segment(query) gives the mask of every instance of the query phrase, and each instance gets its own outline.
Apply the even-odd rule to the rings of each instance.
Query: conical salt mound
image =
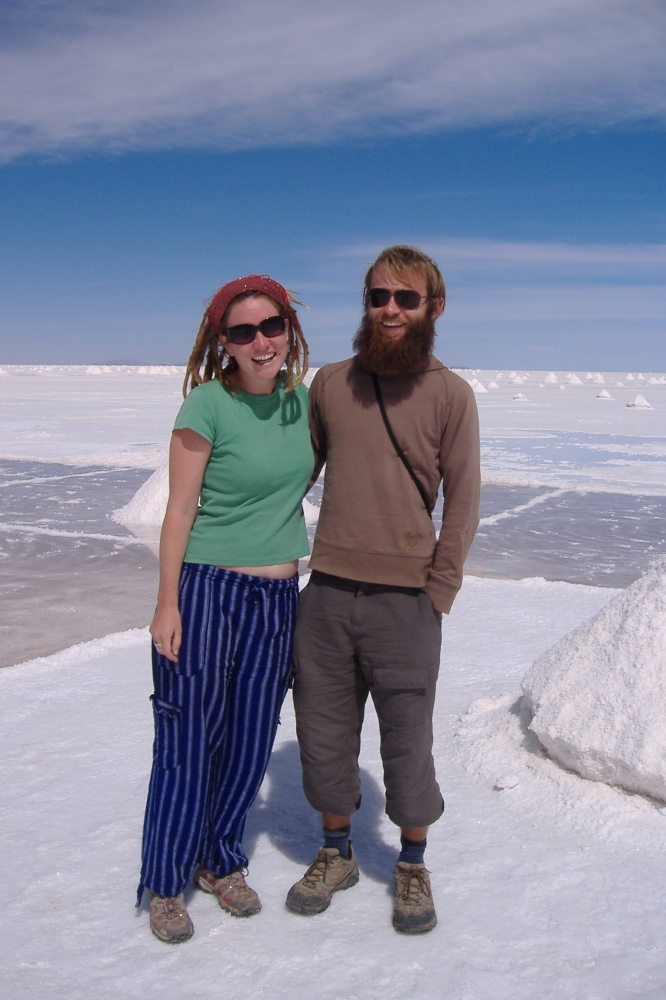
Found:
[[[577,628],[535,661],[523,680],[523,709],[531,728],[554,760],[585,777],[666,801],[666,559],[661,559],[642,577],[608,603],[595,617]]]
[[[559,380],[552,370],[543,380],[544,384],[552,384],[557,385],[559,382]]]
[[[606,400],[613,399],[611,395],[606,389],[602,389],[596,396],[597,399],[608,399]]]
[[[652,408],[651,404],[641,395],[639,393],[633,401],[626,404],[627,407],[634,408]]]
[[[159,528],[163,521],[169,494],[169,475],[168,458],[162,464],[139,489],[126,506],[114,510],[111,516],[113,520],[127,527],[144,527]]]

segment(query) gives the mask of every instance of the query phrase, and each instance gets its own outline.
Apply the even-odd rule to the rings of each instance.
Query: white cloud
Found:
[[[666,244],[580,244],[517,242],[483,239],[421,239],[417,237],[405,241],[421,247],[436,260],[447,281],[446,319],[450,322],[495,322],[502,320],[546,322],[556,321],[610,321],[627,325],[636,322],[657,324],[662,329],[666,323]],[[361,287],[366,267],[387,243],[356,244],[331,249],[320,261],[323,274],[329,265],[340,287]]]
[[[454,0],[340,0],[335,4],[318,0],[191,1],[142,4],[73,2],[50,3],[26,0],[6,13],[0,77],[0,155],[6,159],[26,152],[51,153],[89,148],[116,149],[198,146],[225,148],[328,141],[357,136],[493,124],[597,127],[646,120],[662,123],[666,115],[666,7],[661,0]]]
[[[592,285],[576,286],[563,283],[544,285],[522,285],[518,283],[501,287],[478,289],[452,287],[447,306],[447,320],[452,321],[496,322],[503,320],[549,323],[556,321],[580,322],[591,321],[621,323],[630,334],[632,324],[657,324],[663,329],[666,324],[666,284],[645,288],[629,285]]]
[[[661,271],[666,267],[666,244],[580,244],[502,241],[489,239],[459,238],[414,240],[435,257],[441,265],[452,264],[460,269],[481,268],[485,270],[512,267],[573,268],[578,272],[582,268],[605,268],[610,272],[616,269],[644,272]],[[334,251],[335,255],[367,258],[372,259],[385,244],[373,243],[352,245]]]

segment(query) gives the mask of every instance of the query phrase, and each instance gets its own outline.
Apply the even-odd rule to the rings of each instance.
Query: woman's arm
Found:
[[[182,631],[178,602],[178,589],[181,570],[191,528],[195,519],[204,471],[212,450],[211,443],[190,428],[173,431],[169,459],[169,498],[160,537],[159,580],[157,606],[150,628],[150,633],[155,643],[161,645],[161,653],[173,662],[177,661]]]

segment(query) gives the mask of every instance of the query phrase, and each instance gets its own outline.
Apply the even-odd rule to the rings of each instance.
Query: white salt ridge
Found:
[[[535,661],[523,679],[523,713],[530,727],[553,760],[583,776],[666,802],[666,559],[661,559],[642,577],[608,603],[595,617],[573,630]]]
[[[633,401],[626,404],[627,407],[631,408],[635,408],[652,409],[651,405],[643,396],[639,394]]]
[[[519,777],[515,775],[506,775],[498,778],[494,786],[496,791],[509,790],[515,788],[519,785],[520,781]]]
[[[183,375],[186,369],[182,366],[170,365],[134,366],[114,365],[90,365],[84,368],[83,373],[90,376],[129,374],[161,376]],[[49,370],[43,372],[40,367],[35,367],[35,373],[44,374],[49,374]],[[70,366],[75,372],[77,366]],[[51,368],[56,366],[47,366]]]

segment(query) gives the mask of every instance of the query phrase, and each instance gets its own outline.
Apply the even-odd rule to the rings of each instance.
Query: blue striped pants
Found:
[[[219,877],[248,861],[241,842],[246,816],[258,792],[267,767],[291,671],[293,631],[298,601],[298,577],[280,581],[248,576],[212,566],[185,563],[181,574],[179,603],[184,630],[177,664],[158,654],[153,645],[153,656],[155,740],[143,835],[142,866],[137,906],[145,886],[162,897],[180,894],[199,864],[209,868]]]

